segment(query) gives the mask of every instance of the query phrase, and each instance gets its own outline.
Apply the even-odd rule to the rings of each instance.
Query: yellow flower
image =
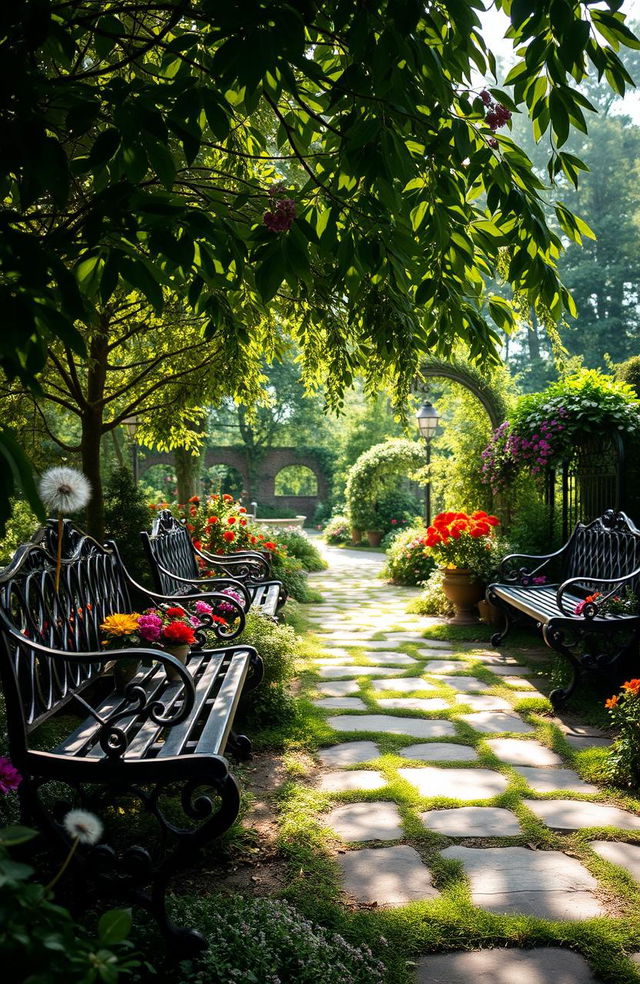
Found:
[[[137,613],[127,614],[116,613],[106,617],[100,626],[101,631],[113,636],[123,636],[131,634],[137,631],[139,615]]]

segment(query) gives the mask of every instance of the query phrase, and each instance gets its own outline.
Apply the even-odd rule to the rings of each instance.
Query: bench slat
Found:
[[[198,741],[196,749],[198,753],[221,754],[224,750],[231,727],[236,708],[239,702],[243,687],[243,683],[249,668],[250,654],[246,651],[241,651],[234,655],[219,692]]]
[[[572,617],[561,610],[556,602],[557,585],[547,586],[534,586],[504,585],[494,584],[491,589],[496,596],[503,599],[523,613],[544,624],[555,618],[567,619]],[[579,602],[584,600],[582,597],[566,592],[563,598],[570,613]],[[607,622],[629,619],[630,615],[606,615]],[[585,627],[589,624],[588,620],[575,616]],[[601,623],[606,619],[597,617],[596,622]]]
[[[168,730],[165,740],[158,749],[158,757],[181,754],[210,697],[211,691],[216,685],[222,669],[226,654],[222,652],[212,652],[203,672],[196,686],[196,700],[192,712],[187,720],[180,725]],[[134,743],[138,741],[138,735]],[[158,730],[156,725],[156,735]]]

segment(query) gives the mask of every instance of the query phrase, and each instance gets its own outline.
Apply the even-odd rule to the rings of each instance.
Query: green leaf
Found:
[[[98,924],[98,935],[100,943],[106,946],[111,946],[123,942],[128,936],[130,932],[132,924],[132,913],[131,909],[115,909],[105,912],[101,917]]]
[[[275,243],[255,271],[255,283],[263,302],[267,303],[274,297],[286,275],[287,270],[282,251],[279,243]]]
[[[4,846],[15,846],[33,839],[38,836],[38,832],[31,828],[19,825],[10,825],[0,829],[0,843]]]
[[[152,167],[160,180],[167,189],[171,189],[175,180],[176,172],[176,164],[170,151],[167,145],[147,135],[145,139],[145,147]]]

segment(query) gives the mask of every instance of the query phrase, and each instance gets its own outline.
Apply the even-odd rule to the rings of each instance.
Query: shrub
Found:
[[[417,585],[425,582],[434,569],[435,563],[432,557],[426,552],[424,541],[425,529],[410,528],[396,534],[387,552],[387,559],[383,572],[384,576],[395,583],[405,585]]]
[[[633,356],[617,366],[615,371],[615,375],[617,380],[626,384],[634,391],[636,398],[640,399],[640,356]]]
[[[453,606],[444,594],[442,587],[443,573],[435,568],[424,585],[424,590],[420,597],[411,603],[407,610],[413,613],[429,616],[451,617],[454,613]]]
[[[142,490],[136,487],[131,474],[125,466],[113,472],[106,486],[104,514],[105,522],[105,534],[107,538],[113,538],[116,542],[125,565],[135,580],[150,585],[150,575],[144,558],[140,536],[140,531],[148,528],[150,523],[149,512]]]
[[[247,615],[245,628],[242,635],[242,642],[255,647],[263,658],[265,666],[264,684],[285,683],[292,678],[294,664],[300,653],[300,639],[291,626],[275,622],[272,618],[258,612],[250,611]]]
[[[207,936],[209,948],[197,963],[181,963],[182,979],[190,984],[227,984],[251,982],[258,984],[343,984],[384,984],[385,967],[366,946],[354,946],[337,933],[311,922],[287,902],[271,899],[248,900],[238,897],[212,898],[180,902],[180,918],[192,922]]]
[[[385,535],[415,525],[420,521],[421,503],[411,494],[403,490],[389,490],[378,498],[376,505],[376,529],[382,531]]]
[[[5,537],[0,542],[0,565],[7,565],[19,545],[30,540],[40,524],[38,519],[25,500],[12,500],[12,512],[6,527]]]
[[[611,780],[620,785],[631,787],[638,787],[640,779],[640,679],[631,679],[623,684],[619,692],[607,700],[605,704],[617,733],[616,737],[608,753],[605,768],[606,773]]]
[[[295,558],[300,561],[304,569],[309,572],[320,571],[326,569],[327,564],[321,556],[316,546],[304,532],[298,529],[267,529],[266,534],[278,543],[278,547],[286,547],[288,556]]]
[[[323,534],[325,541],[330,544],[336,545],[347,544],[351,543],[351,526],[348,517],[341,514],[330,519],[325,528]]]

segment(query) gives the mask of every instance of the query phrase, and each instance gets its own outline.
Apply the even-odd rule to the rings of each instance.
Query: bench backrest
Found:
[[[58,527],[57,520],[50,520],[47,525],[38,531],[31,542],[18,548],[12,560],[0,573],[0,663],[11,736],[14,740],[22,728],[24,736],[92,682],[102,667],[96,662],[73,663],[53,659],[29,646],[30,639],[49,648],[71,653],[94,652],[103,650],[99,626],[107,614],[132,612],[131,602],[123,566],[114,544],[103,546],[65,519],[62,537],[62,566],[59,591],[55,592],[55,574]],[[16,643],[5,630],[7,623],[21,634],[25,642]]]
[[[169,510],[161,510],[154,519],[150,534],[143,530],[140,534],[144,549],[149,561],[156,589],[166,595],[188,592],[188,586],[174,579],[165,571],[169,571],[179,577],[192,580],[200,576],[191,537],[185,525],[176,520]]]
[[[640,532],[624,513],[610,510],[589,524],[578,523],[567,545],[565,556],[565,575],[566,579],[584,576],[587,585],[591,578],[595,582],[602,578],[615,579],[629,575],[640,567]],[[633,591],[638,592],[640,578],[628,585]]]

